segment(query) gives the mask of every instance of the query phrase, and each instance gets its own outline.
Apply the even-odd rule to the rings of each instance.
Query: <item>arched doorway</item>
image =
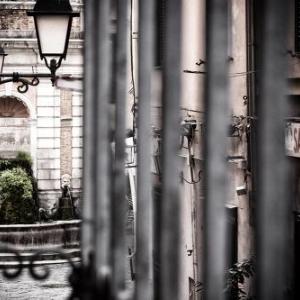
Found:
[[[18,151],[23,151],[31,153],[31,144],[30,115],[28,107],[20,100],[13,96],[4,96],[0,98],[0,157],[7,158],[15,157]]]

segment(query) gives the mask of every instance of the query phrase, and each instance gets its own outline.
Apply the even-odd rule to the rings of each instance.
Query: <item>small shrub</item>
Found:
[[[4,171],[8,169],[12,169],[15,168],[20,167],[25,170],[28,175],[31,176],[33,175],[32,168],[32,161],[31,157],[29,153],[20,151],[20,152],[17,153],[16,157],[12,159],[8,159],[0,158],[0,171]]]
[[[38,192],[37,182],[34,176],[33,177],[32,163],[32,159],[30,154],[26,152],[20,151],[19,151],[16,156],[16,157],[12,159],[8,159],[0,158],[0,172],[7,170],[11,170],[12,169],[21,167],[28,175],[29,176],[32,183],[33,189],[33,191],[32,198],[36,207],[39,207]],[[36,213],[37,215],[37,210]]]
[[[33,164],[31,156],[29,153],[20,151],[19,153],[18,151],[16,158],[12,160],[14,167],[20,167],[24,169],[29,176],[33,176],[32,165]]]
[[[246,293],[243,287],[243,285],[248,277],[249,278],[250,278],[254,276],[255,272],[255,267],[254,258],[250,258],[252,259],[246,259],[233,265],[233,267],[228,270],[226,274],[226,282],[225,293],[227,297],[227,299],[246,300],[252,300],[253,298]]]
[[[243,286],[246,280],[255,276],[255,259],[254,257],[244,260],[235,264],[229,269],[225,272],[225,276],[226,280],[224,291],[224,298],[228,300],[254,300],[256,296],[251,296],[247,294]],[[194,287],[196,293],[200,293],[201,298],[203,294],[205,289],[203,282],[197,282]]]
[[[35,220],[35,213],[36,209],[32,197],[33,192],[33,188],[31,180],[27,173],[21,168],[12,168],[14,169],[4,171],[0,173],[0,199],[1,203],[0,214],[0,223],[5,224],[20,224],[33,223]]]

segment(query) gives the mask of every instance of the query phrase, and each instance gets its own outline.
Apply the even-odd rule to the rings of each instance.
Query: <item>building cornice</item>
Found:
[[[37,39],[35,38],[0,38],[0,44],[6,48],[37,48]],[[70,39],[69,44],[69,49],[71,49],[82,48],[83,46],[84,41],[81,39]]]
[[[34,5],[35,5],[35,1],[6,1],[8,0],[2,1],[0,0],[0,8],[3,9],[13,9],[18,10],[22,9],[26,10],[29,9],[33,9]],[[72,7],[75,11],[80,9],[84,6],[83,5],[82,1],[71,1],[71,2]]]

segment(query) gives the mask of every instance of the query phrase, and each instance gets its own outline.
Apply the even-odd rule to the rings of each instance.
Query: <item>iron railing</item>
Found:
[[[138,147],[137,182],[137,218],[136,281],[134,295],[127,293],[125,283],[125,262],[128,254],[125,245],[126,202],[125,191],[125,105],[127,80],[128,0],[117,0],[117,21],[115,47],[111,44],[110,0],[85,0],[84,104],[84,181],[82,239],[82,264],[74,267],[73,285],[75,299],[127,299],[148,300],[156,298],[162,300],[179,299],[180,274],[179,263],[179,186],[180,180],[178,150],[180,138],[180,80],[182,70],[180,64],[181,0],[166,1],[165,40],[162,69],[163,85],[162,189],[161,210],[155,217],[159,220],[158,259],[159,270],[158,285],[154,285],[153,251],[154,245],[154,219],[151,177],[151,96],[154,49],[154,0],[139,0],[139,38],[138,113],[137,143]],[[287,189],[287,167],[284,149],[285,90],[286,64],[283,54],[286,34],[287,11],[285,1],[264,0],[263,47],[258,131],[259,135],[257,152],[259,157],[256,235],[257,263],[257,295],[259,299],[284,299],[289,260],[288,250],[290,246],[289,239],[288,220],[291,209]],[[227,57],[226,0],[209,0],[207,4],[207,65],[206,69],[205,176],[205,258],[204,289],[205,299],[215,300],[224,298],[224,275],[226,263],[226,227],[225,204],[227,200],[227,145],[229,120],[228,109],[229,105],[228,88]],[[115,102],[116,120],[114,131],[110,126],[110,106]],[[115,144],[114,156],[111,145],[113,140]]]

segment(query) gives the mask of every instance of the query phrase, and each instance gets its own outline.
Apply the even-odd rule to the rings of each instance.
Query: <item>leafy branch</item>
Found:
[[[254,300],[254,297],[248,295],[244,288],[244,284],[246,280],[254,276],[255,272],[255,265],[254,258],[249,258],[251,259],[246,259],[233,265],[231,268],[226,271],[225,276],[225,283],[224,294],[226,295],[226,299],[243,300]],[[204,284],[199,281],[195,283],[194,289],[195,293],[203,293],[205,289]]]

